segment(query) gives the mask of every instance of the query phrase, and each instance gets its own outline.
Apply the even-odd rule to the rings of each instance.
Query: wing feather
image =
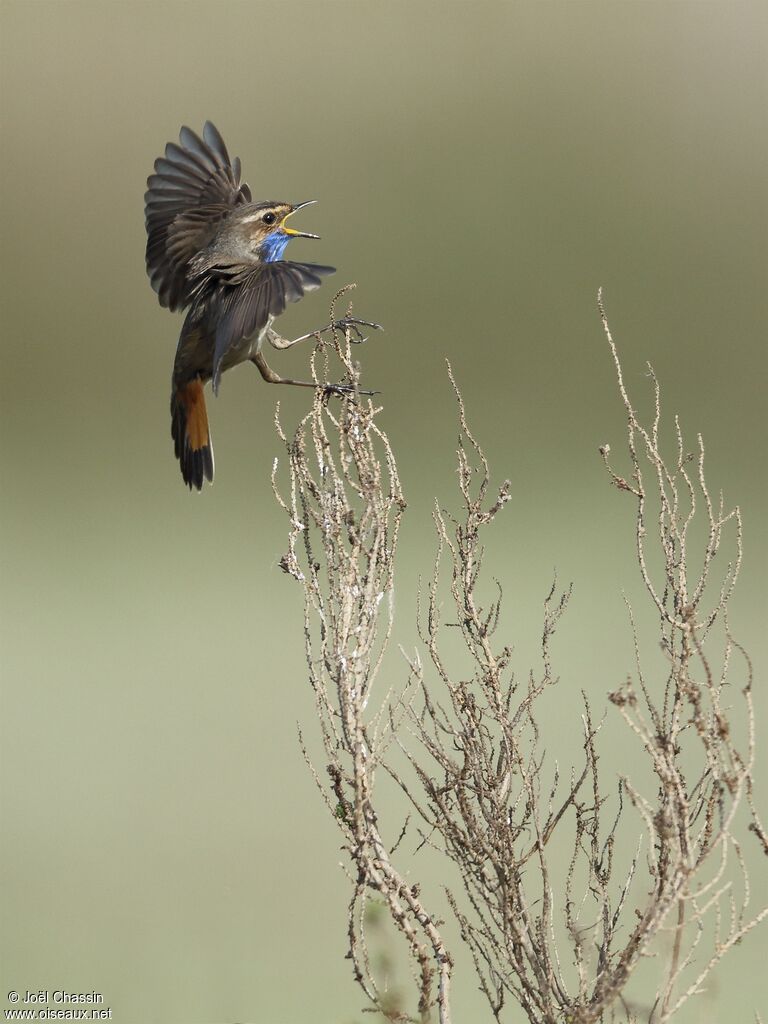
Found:
[[[231,348],[262,331],[269,323],[271,318],[281,315],[289,302],[297,302],[305,293],[319,288],[323,277],[336,272],[334,267],[285,261],[275,261],[244,268],[239,272],[220,279],[207,303],[207,313],[216,336],[213,364],[213,390],[218,391],[224,357]]]
[[[231,161],[221,135],[211,122],[205,122],[202,138],[186,126],[180,130],[180,144],[168,142],[164,156],[155,160],[154,173],[148,178],[145,196],[145,218],[148,237],[146,253],[147,272],[161,304],[174,311],[190,303],[193,289],[187,274],[189,260],[211,240],[221,220],[235,207],[250,202],[251,194],[247,185],[240,182],[240,160]]]

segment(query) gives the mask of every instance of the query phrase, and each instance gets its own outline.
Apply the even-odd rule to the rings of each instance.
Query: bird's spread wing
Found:
[[[174,311],[190,302],[191,286],[187,278],[187,266],[190,259],[210,242],[221,219],[237,206],[252,201],[248,185],[240,182],[240,158],[231,161],[223,140],[213,124],[206,122],[202,139],[187,127],[180,129],[180,145],[171,142],[166,146],[165,155],[154,162],[155,173],[148,178],[148,189],[145,195],[145,215],[148,238],[146,253],[147,272],[162,305]]]
[[[213,388],[217,392],[224,356],[231,347],[259,332],[269,323],[270,318],[278,316],[285,310],[287,303],[297,301],[307,292],[317,289],[322,284],[322,277],[334,273],[335,267],[286,261],[276,261],[243,268],[240,272],[220,278],[209,300],[208,313],[215,328],[215,347],[213,365]]]

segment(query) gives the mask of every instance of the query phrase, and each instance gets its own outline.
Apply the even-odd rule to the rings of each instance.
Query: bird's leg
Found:
[[[359,328],[363,326],[369,327],[375,330],[382,329],[380,324],[349,316],[340,319],[317,330],[291,340],[282,337],[270,328],[267,333],[267,339],[272,346],[279,350],[287,349],[300,342],[314,338],[329,330],[351,331],[350,341],[356,344],[366,341],[367,337],[363,335]]]
[[[314,382],[302,381],[281,377],[271,369],[260,352],[250,358],[266,382],[273,384],[282,384],[314,388],[322,390],[329,394],[346,395],[353,395],[357,393],[363,395],[372,396],[378,392],[356,389],[353,385],[343,384],[321,384]]]

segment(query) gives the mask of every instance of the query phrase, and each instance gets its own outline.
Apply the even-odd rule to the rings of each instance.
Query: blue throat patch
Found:
[[[283,233],[280,229],[269,235],[262,243],[261,248],[263,254],[262,258],[264,262],[274,262],[282,259],[286,247],[292,236]]]

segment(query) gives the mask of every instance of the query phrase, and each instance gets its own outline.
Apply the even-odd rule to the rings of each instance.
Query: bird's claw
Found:
[[[356,395],[369,396],[373,396],[380,393],[377,391],[360,389],[353,386],[355,385],[338,383],[339,384],[323,384],[323,390],[326,395],[334,395],[342,397],[347,397]]]
[[[368,337],[363,335],[359,327],[366,326],[376,330],[383,330],[383,326],[375,322],[368,321],[352,316],[348,316],[335,321],[331,326],[334,331],[350,331],[350,341],[354,344],[361,344],[368,340]]]

